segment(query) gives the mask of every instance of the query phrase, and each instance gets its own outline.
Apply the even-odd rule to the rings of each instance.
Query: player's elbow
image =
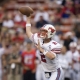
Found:
[[[52,61],[56,56],[56,54],[51,52],[49,53],[49,57]]]
[[[47,57],[52,60],[55,58],[55,55],[49,52],[49,53],[46,54]]]
[[[56,57],[56,53],[52,52],[51,51],[52,55],[52,59],[54,59]]]
[[[55,53],[49,52],[45,55],[50,59],[52,60],[57,56],[53,54]]]

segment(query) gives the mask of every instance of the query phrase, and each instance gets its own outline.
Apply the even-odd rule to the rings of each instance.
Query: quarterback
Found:
[[[29,17],[31,16],[27,17],[26,29],[26,33],[28,37],[32,42],[33,40],[33,42],[38,50],[39,50],[39,54],[41,57],[41,65],[44,72],[44,73],[46,80],[63,80],[61,79],[62,69],[58,61],[58,57],[61,51],[61,45],[57,42],[53,40],[52,41],[52,37],[54,37],[56,30],[54,26],[50,24],[45,24],[42,28],[41,26],[40,33],[35,33],[34,35],[31,31],[31,25],[30,21],[31,17]]]

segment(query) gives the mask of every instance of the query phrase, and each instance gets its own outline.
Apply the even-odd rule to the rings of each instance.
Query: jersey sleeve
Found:
[[[62,53],[61,52],[61,50],[62,46],[58,43],[53,43],[51,47],[51,52],[58,54]]]
[[[36,44],[38,41],[38,33],[33,34],[30,38],[30,40]]]

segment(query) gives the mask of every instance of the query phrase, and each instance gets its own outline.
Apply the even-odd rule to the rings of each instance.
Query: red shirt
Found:
[[[22,61],[23,65],[29,67],[31,70],[35,69],[35,64],[36,54],[36,50],[32,50],[29,52],[25,51],[24,53],[23,51],[21,58],[22,56]],[[25,72],[27,70],[22,70]]]
[[[15,22],[15,24],[22,26],[24,29],[26,25],[26,22],[25,21],[21,21],[19,22]]]
[[[12,41],[17,42],[23,42],[24,41],[24,37],[14,37],[13,36]]]

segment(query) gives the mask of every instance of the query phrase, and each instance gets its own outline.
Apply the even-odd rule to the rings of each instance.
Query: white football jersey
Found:
[[[35,43],[33,44],[37,44],[38,43],[38,39],[39,39],[41,47],[45,50],[50,51],[56,53],[56,57],[52,60],[47,57],[42,53],[39,51],[39,53],[41,57],[41,62],[43,70],[49,72],[56,71],[60,66],[58,59],[58,54],[60,54],[61,50],[61,45],[55,41],[53,40],[51,40],[51,41],[47,43],[43,43],[43,39],[38,36],[38,33],[34,33],[36,34],[33,34],[31,38],[29,39]]]

